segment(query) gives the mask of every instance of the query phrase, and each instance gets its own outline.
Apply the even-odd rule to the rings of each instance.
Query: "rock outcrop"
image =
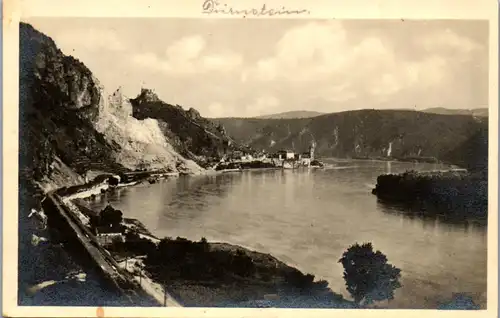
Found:
[[[196,109],[192,108],[185,110],[179,105],[173,105],[163,102],[152,90],[143,88],[138,96],[130,101],[133,107],[133,116],[138,120],[158,120],[161,129],[167,140],[174,148],[178,152],[185,157],[200,163],[204,163],[204,158],[209,157],[219,157],[229,150],[239,148],[226,133],[224,127],[215,124],[211,121],[202,117]]]
[[[37,180],[50,179],[57,166],[53,165],[56,159],[80,174],[86,168],[83,162],[98,162],[108,169],[119,169],[123,168],[113,160],[112,154],[118,147],[106,142],[103,135],[94,129],[93,123],[99,116],[99,102],[101,98],[99,89],[91,72],[85,65],[73,57],[64,55],[56,46],[53,40],[37,31],[28,24],[20,23],[20,61],[19,150],[19,164],[22,178]]]
[[[186,159],[175,150],[163,132],[165,124],[153,118],[134,118],[132,105],[127,97],[123,96],[120,89],[110,95],[84,64],[74,57],[66,55],[59,49],[51,38],[37,31],[30,24],[20,23],[20,136],[19,153],[21,177],[31,180],[35,180],[46,186],[64,180],[80,183],[84,174],[90,170],[109,171],[121,171],[140,168],[154,169],[159,168],[182,172],[198,172],[202,169],[196,163]],[[150,102],[160,102],[157,95],[144,92],[144,100]],[[195,110],[191,110],[192,117],[199,115]],[[205,138],[199,134],[195,138]],[[184,121],[192,121],[188,117]]]

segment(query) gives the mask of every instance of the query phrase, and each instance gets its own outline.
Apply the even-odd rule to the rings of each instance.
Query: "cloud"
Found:
[[[201,60],[201,68],[206,71],[217,71],[228,72],[233,70],[237,68],[243,64],[243,59],[241,55],[236,54],[232,52],[228,52],[226,53],[216,54],[204,56]]]
[[[481,48],[481,46],[475,42],[468,38],[459,35],[449,29],[444,30],[440,31],[434,33],[418,39],[417,43],[427,50],[432,51],[443,49],[451,49],[460,53],[467,53],[473,50]]]
[[[354,40],[339,21],[328,22],[312,22],[297,26],[287,31],[275,46],[273,55],[261,58],[253,65],[242,71],[241,78],[243,82],[251,80],[265,82],[278,81],[282,82],[314,83],[316,93],[314,97],[321,97],[326,100],[343,102],[363,93],[384,99],[407,89],[411,89],[417,86],[421,89],[441,85],[465,57],[470,56],[469,52],[481,47],[469,39],[447,30],[430,35],[426,34],[415,39],[415,45],[428,53],[415,59],[405,56],[388,38],[376,33]]]
[[[136,65],[157,71],[161,71],[169,75],[191,75],[200,74],[208,72],[231,72],[243,64],[243,56],[227,50],[223,50],[215,53],[206,53],[206,43],[202,36],[195,36],[187,36],[175,42],[167,48],[163,56],[152,53],[139,53],[132,56],[131,60]]]
[[[253,103],[248,104],[245,109],[245,113],[241,113],[237,116],[242,116],[244,115],[249,116],[253,116],[265,113],[273,113],[277,109],[280,104],[280,100],[274,96],[267,95],[265,96],[261,96],[255,99]]]
[[[155,27],[152,31],[149,24],[120,20],[73,19],[70,26],[62,20],[57,24],[53,18],[39,21],[33,25],[53,38],[63,51],[77,57],[86,64],[105,86],[111,89],[121,86],[129,88],[128,95],[134,96],[144,80],[166,101],[196,108],[208,116],[247,116],[305,109],[327,112],[361,108],[428,107],[440,106],[453,108],[468,107],[487,104],[488,76],[487,23],[468,21],[415,21],[401,24],[389,21],[291,20],[283,21],[261,20],[250,23],[224,19],[204,24],[193,20],[173,21],[162,19],[154,22]],[[255,28],[266,31],[254,38]]]
[[[227,112],[226,108],[220,103],[218,102],[214,102],[208,105],[208,112],[205,116],[209,117],[210,118],[214,118],[227,116]]]
[[[82,48],[82,44],[86,50],[93,51],[105,50],[114,51],[122,51],[126,49],[125,45],[121,42],[116,33],[109,29],[99,29],[90,28],[86,29],[78,29],[60,33],[55,36],[54,39],[58,44],[68,48]]]
[[[198,57],[203,50],[205,46],[205,42],[202,36],[197,35],[195,36],[191,36],[185,37],[179,40],[167,48],[166,53],[166,58],[172,61],[183,61],[192,60]]]
[[[226,102],[222,103],[217,101],[209,104],[207,108],[207,112],[202,115],[212,118],[221,117],[251,117],[263,114],[268,114],[278,112],[281,104],[280,100],[274,96],[270,95],[264,95],[256,98],[252,101],[247,103],[243,103],[238,107],[230,104],[230,102]]]

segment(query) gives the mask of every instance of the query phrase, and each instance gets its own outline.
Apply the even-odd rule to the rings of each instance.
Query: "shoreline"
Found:
[[[210,306],[217,307],[224,303],[229,301],[228,306],[244,301],[264,301],[270,297],[273,302],[279,300],[282,304],[275,304],[279,307],[289,307],[292,300],[300,296],[291,286],[287,292],[281,291],[282,296],[277,296],[279,289],[269,292],[273,287],[258,278],[257,280],[248,278],[242,280],[235,277],[226,282],[227,278],[220,281],[216,279],[210,283],[196,280],[192,281],[180,278],[169,281],[169,287],[163,289],[163,293],[167,292],[170,302],[174,304],[183,305],[182,299],[173,299],[179,297],[189,299],[193,297],[198,300],[194,302],[187,301],[187,306]],[[71,212],[78,219],[88,228],[91,219],[81,209],[81,200],[85,201],[93,196],[103,194],[116,188],[121,188],[146,182],[156,173],[141,172],[142,178],[133,182],[119,182],[110,186],[111,180],[116,179],[117,175],[109,174],[98,176],[85,185],[60,189],[62,202]],[[215,249],[215,253],[230,254],[247,254],[252,255],[252,264],[256,260],[268,258],[274,259],[287,270],[298,274],[297,279],[314,279],[314,275],[304,275],[301,271],[278,260],[270,254],[264,254],[250,248],[226,242],[209,242],[209,246]],[[309,293],[319,293],[316,297],[323,297],[329,308],[351,307],[354,305],[349,301],[344,299],[341,294],[337,294],[330,290],[326,281],[315,281],[311,280]],[[158,295],[161,285],[154,277],[155,273],[144,269],[144,274],[150,277],[150,282],[143,280],[140,288],[158,301]],[[144,227],[149,234],[137,232],[140,240],[148,241],[156,246],[162,241],[153,234],[138,220],[128,218],[124,215],[129,224],[136,222],[132,227],[124,226],[130,229]],[[133,274],[134,280],[137,284],[140,275]],[[170,176],[162,176],[157,179],[168,179]],[[242,293],[239,298],[233,295],[238,292]],[[228,288],[233,289],[232,293],[227,293]],[[258,169],[245,169],[246,172]],[[281,272],[275,275],[286,275]],[[91,210],[94,214],[100,212]],[[224,173],[219,171],[213,171],[217,173]],[[178,296],[172,296],[171,292]],[[196,264],[203,264],[203,261]]]
[[[121,188],[146,183],[153,175],[159,179],[168,179],[175,176],[171,174],[166,175],[155,172],[140,172],[141,179],[131,182],[118,182],[117,184],[109,185],[110,179],[114,178],[118,175],[108,174],[98,176],[87,184],[69,188],[63,187],[63,192],[67,195],[62,198],[63,203],[82,221],[80,208],[77,203],[78,200],[85,200],[95,195],[99,195],[117,188]],[[207,295],[213,298],[221,297],[225,289],[232,288],[238,284],[238,280],[234,280],[231,285],[226,286],[222,283],[213,282],[206,286],[207,282],[194,281],[178,279],[170,282],[169,285],[174,287],[166,289],[169,294],[171,293],[170,289],[173,289],[175,295],[181,295],[182,298],[203,298]],[[290,297],[299,297],[301,295],[286,296],[286,295],[276,298],[273,293],[267,294],[262,294],[256,299],[245,299],[246,302],[281,301],[281,305],[277,304],[269,305],[273,307],[279,306],[290,307]],[[243,250],[247,253],[254,253],[263,256],[267,255],[273,258],[272,254],[261,253],[247,246],[243,246],[239,244],[233,244],[229,242],[210,242],[209,246],[227,246],[231,249],[239,250]],[[147,287],[140,287],[151,296],[158,300],[157,292],[162,286],[153,278]],[[162,240],[152,235],[143,235],[139,234],[140,238],[147,240],[156,245]],[[343,302],[344,306],[351,302],[343,298],[342,294],[336,294],[330,290],[336,302]],[[203,173],[195,174],[189,174],[192,176],[225,173],[222,171],[205,171]],[[282,169],[280,166],[276,168],[264,168],[244,169],[243,171],[273,170]],[[222,303],[213,301],[201,304],[211,307],[220,305]],[[254,290],[264,290],[269,287],[260,287],[258,285],[252,285]],[[242,302],[225,303],[229,307],[235,304],[241,305]],[[149,277],[153,277],[153,272],[144,271]],[[296,270],[301,273],[298,269],[282,262],[285,265]],[[186,306],[200,306],[189,302]],[[175,177],[179,177],[185,174],[176,174]],[[134,275],[136,282],[139,275]],[[95,179],[103,179],[96,183]],[[72,190],[76,191],[73,193],[68,193]],[[132,219],[126,220],[137,220],[140,224],[140,220]],[[315,308],[319,308],[323,305],[319,305]],[[335,303],[335,307],[340,303]],[[445,170],[452,171],[456,169]],[[145,285],[148,282],[143,281]],[[226,297],[233,297],[229,295]]]

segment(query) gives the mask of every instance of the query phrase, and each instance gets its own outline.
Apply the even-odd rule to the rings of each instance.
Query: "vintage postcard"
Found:
[[[417,317],[430,315],[453,317],[497,317],[498,105],[498,13],[496,0],[420,1],[407,0],[303,1],[208,0],[158,1],[23,1],[7,1],[4,6],[3,157],[3,315],[10,317],[230,317],[346,316]]]

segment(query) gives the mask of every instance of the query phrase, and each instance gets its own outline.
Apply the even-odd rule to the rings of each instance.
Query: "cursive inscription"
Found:
[[[293,15],[310,14],[310,11],[306,9],[288,9],[283,6],[279,8],[267,8],[266,4],[264,4],[259,8],[236,9],[226,4],[222,4],[215,0],[204,0],[202,7],[202,13],[207,14],[215,14],[238,15],[242,15],[243,17],[250,16],[270,16],[289,15]]]

